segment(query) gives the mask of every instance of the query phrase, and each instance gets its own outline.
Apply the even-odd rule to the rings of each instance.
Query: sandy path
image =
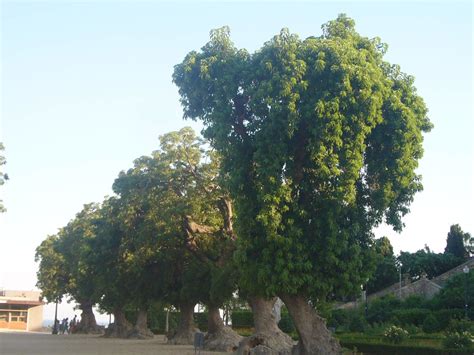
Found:
[[[187,355],[194,355],[194,348],[191,346],[181,346],[167,345],[164,340],[164,337],[160,335],[151,340],[138,340],[108,339],[90,335],[53,335],[45,333],[7,332],[0,332],[0,355],[27,355],[31,354],[38,355],[58,355],[109,354],[158,355],[174,355],[178,354]],[[201,355],[207,355],[228,354],[219,352],[209,352],[201,351]]]

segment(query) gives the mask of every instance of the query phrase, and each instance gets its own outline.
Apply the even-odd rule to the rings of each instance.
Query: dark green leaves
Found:
[[[203,120],[205,136],[222,156],[221,172],[235,201],[240,246],[237,255],[245,274],[243,285],[268,295],[283,292],[310,294],[317,300],[337,293],[346,294],[358,288],[367,270],[366,263],[370,259],[371,229],[384,220],[398,230],[403,227],[401,219],[406,213],[415,193],[422,188],[420,178],[415,172],[422,153],[422,134],[432,127],[426,116],[427,110],[413,85],[413,78],[383,60],[387,47],[378,38],[370,39],[357,34],[353,20],[343,15],[323,26],[323,36],[301,40],[285,28],[253,54],[237,49],[230,39],[228,27],[212,32],[211,39],[199,52],[192,52],[175,68],[173,79],[178,86],[186,118]]]

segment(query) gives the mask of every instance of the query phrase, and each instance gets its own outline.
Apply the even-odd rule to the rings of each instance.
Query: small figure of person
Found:
[[[64,323],[64,333],[69,334],[68,318],[65,318]]]
[[[75,332],[75,330],[77,322],[76,317],[77,319],[77,315],[74,315],[73,319],[70,321],[69,330],[71,334]]]
[[[64,333],[65,318],[63,318],[59,326],[59,334],[63,335]]]

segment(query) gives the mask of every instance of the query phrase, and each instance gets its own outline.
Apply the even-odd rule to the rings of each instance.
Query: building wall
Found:
[[[28,309],[28,313],[27,330],[30,331],[39,331],[42,329],[43,317],[43,307],[44,306],[40,305],[39,306],[35,306]]]
[[[9,305],[2,304],[2,308],[0,308],[1,317],[0,324],[0,328],[12,329],[19,330],[27,330],[27,308],[21,309],[9,309]]]

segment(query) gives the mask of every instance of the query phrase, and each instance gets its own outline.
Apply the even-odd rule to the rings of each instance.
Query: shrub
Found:
[[[442,330],[446,329],[449,324],[452,320],[458,320],[463,318],[464,316],[464,310],[462,309],[440,309],[442,310],[434,311],[432,312],[435,317],[440,325],[441,330]]]
[[[396,310],[392,313],[393,317],[397,319],[401,325],[406,325],[410,324],[417,326],[422,326],[425,320],[430,313],[429,309],[411,308],[413,309],[402,309]]]
[[[402,302],[402,307],[405,309],[409,309],[418,308],[418,309],[422,308],[426,308],[426,306],[428,302],[427,301],[424,297],[417,295],[412,295],[408,297]]]
[[[368,324],[367,327],[364,332],[364,335],[375,336],[379,337],[383,336],[388,327],[393,324],[374,323],[372,324]]]
[[[468,287],[466,291],[465,287],[474,284],[474,272],[471,272],[466,275],[462,273],[454,276],[446,282],[446,284],[434,298],[432,301],[433,305],[438,308],[454,308],[461,309],[464,307],[466,294],[467,298],[468,304],[474,304],[474,287]]]
[[[443,328],[440,324],[437,319],[433,314],[429,314],[426,318],[423,323],[423,327],[422,328],[425,333],[434,333],[439,331]]]
[[[401,343],[402,341],[408,337],[408,332],[402,328],[394,325],[392,325],[385,331],[384,336],[386,340],[392,343],[397,344]]]
[[[462,319],[460,320],[454,319],[452,320],[451,320],[447,328],[448,332],[460,332],[458,333],[467,332],[473,332],[474,330],[474,322],[468,320]]]
[[[421,333],[421,329],[415,325],[409,324],[405,326],[405,330],[407,330],[408,334],[411,335],[415,335],[419,333]]]
[[[348,329],[352,332],[363,332],[365,331],[367,327],[367,323],[364,317],[358,313],[355,312],[350,315],[349,320]]]
[[[474,343],[474,338],[470,332],[464,331],[466,332],[450,332],[446,333],[446,336],[444,340],[443,339],[443,344],[445,348],[461,349],[470,349],[472,346],[473,341]]]
[[[371,323],[377,322],[378,323],[382,323],[389,322],[393,318],[393,314],[394,310],[399,309],[401,304],[400,300],[399,300],[392,295],[388,295],[372,301],[368,310],[368,315],[367,320]]]
[[[165,332],[166,320],[166,311],[156,309],[152,309],[148,314],[148,326],[153,333],[158,334],[158,333],[162,334]],[[173,330],[177,329],[177,327],[179,320],[179,312],[170,312],[168,321],[169,325],[169,330]]]
[[[207,331],[208,329],[208,314],[207,312],[203,312],[201,313],[194,313],[194,320],[197,327],[202,331]]]
[[[232,328],[251,328],[254,326],[253,315],[251,311],[233,311],[231,315],[232,323]]]
[[[349,310],[337,309],[332,311],[328,319],[327,323],[329,327],[334,327],[336,328],[346,326],[349,324]]]
[[[287,312],[282,312],[281,315],[281,319],[279,323],[278,324],[279,328],[284,332],[289,334],[295,331],[295,327],[293,322],[290,316]]]

